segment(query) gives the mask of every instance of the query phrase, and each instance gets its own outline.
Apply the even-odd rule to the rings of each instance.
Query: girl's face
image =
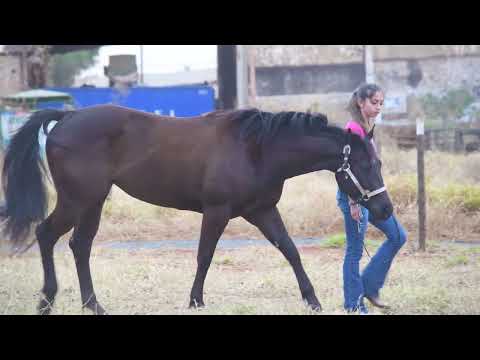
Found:
[[[382,110],[384,103],[384,96],[382,92],[378,91],[371,98],[367,98],[363,101],[360,100],[358,103],[363,116],[367,119],[375,118],[379,115]]]

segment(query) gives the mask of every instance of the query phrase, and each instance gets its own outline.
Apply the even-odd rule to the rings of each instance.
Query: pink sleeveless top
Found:
[[[367,135],[362,127],[356,122],[352,120],[346,123],[345,130],[351,129],[352,133],[358,134],[363,140],[366,136]],[[371,143],[376,153],[378,154],[376,145],[373,139],[371,139]]]
[[[351,129],[352,132],[358,134],[363,140],[366,136],[366,134],[364,130],[357,122],[353,121],[350,121],[346,124],[345,129],[346,130]]]

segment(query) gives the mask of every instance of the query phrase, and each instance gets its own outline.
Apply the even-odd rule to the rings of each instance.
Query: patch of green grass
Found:
[[[416,201],[417,197],[417,179],[416,174],[405,174],[403,175],[394,175],[386,177],[385,182],[388,187],[388,192],[391,199],[394,204],[408,205]],[[428,191],[429,185],[429,180],[427,177],[426,182],[426,187]]]
[[[228,266],[232,266],[234,263],[232,259],[228,257],[224,257],[226,258],[219,259],[214,261],[215,264],[219,265]]]
[[[331,248],[344,248],[345,246],[346,241],[346,237],[345,233],[338,233],[340,234],[335,234],[328,237],[325,240],[321,245],[322,247]],[[379,241],[371,240],[367,238],[366,240],[365,238],[365,245],[369,247],[375,247],[373,248],[379,247],[380,243]]]
[[[447,261],[446,266],[448,267],[452,267],[462,265],[467,265],[469,261],[468,257],[462,254],[461,254],[450,257]]]
[[[240,305],[236,305],[232,310],[232,315],[252,315],[256,314],[256,310],[255,306],[250,305],[238,304]]]
[[[321,245],[322,247],[331,248],[343,248],[345,245],[346,241],[346,237],[345,233],[340,233],[342,234],[335,234],[328,237],[325,240]]]
[[[459,206],[467,211],[480,211],[480,186],[451,183],[442,187],[432,187],[429,192],[429,196],[432,201],[445,204],[446,206],[455,205]]]
[[[433,314],[448,314],[448,310],[451,304],[445,291],[438,289],[436,291],[422,292],[416,297],[415,301],[415,305],[420,309],[422,313]]]
[[[476,255],[480,254],[480,246],[478,247],[472,247],[469,249],[464,251],[464,253]]]
[[[261,283],[260,287],[272,290],[276,287],[275,282],[275,281],[270,278],[264,278],[264,279]]]
[[[440,205],[444,207],[457,206],[466,211],[480,211],[480,186],[476,185],[456,183],[457,182],[450,182],[440,185],[433,185],[433,177],[426,177],[426,184],[427,201],[431,204]],[[388,191],[393,203],[397,204],[406,205],[415,203],[417,199],[417,178],[414,174],[399,175],[389,176],[386,181],[388,184]]]

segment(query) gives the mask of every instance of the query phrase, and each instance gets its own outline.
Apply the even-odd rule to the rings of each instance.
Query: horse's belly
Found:
[[[168,184],[164,182],[153,182],[147,179],[137,179],[137,181],[131,181],[125,182],[119,181],[115,181],[116,185],[128,194],[133,197],[151,204],[166,207],[174,208],[184,210],[201,211],[201,203],[197,197],[192,194],[191,190],[174,183]]]

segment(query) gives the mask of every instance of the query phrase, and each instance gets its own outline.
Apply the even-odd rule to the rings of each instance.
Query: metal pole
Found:
[[[226,110],[235,109],[237,101],[237,89],[236,58],[236,45],[217,45],[217,63],[218,91],[218,109]]]
[[[140,83],[143,87],[144,83],[144,64],[143,49],[143,45],[140,45]]]
[[[27,75],[28,70],[26,58],[26,52],[22,47],[20,54],[20,73],[21,91],[28,89],[28,80],[27,82],[28,73]]]
[[[249,48],[248,54],[249,76],[249,105],[252,106],[256,106],[257,99],[256,82],[256,50],[255,45],[250,45]]]
[[[374,83],[375,81],[375,71],[373,53],[373,46],[371,45],[364,45],[364,61],[366,78],[366,82],[369,83]]]
[[[237,108],[240,109],[244,108],[248,106],[248,63],[246,47],[245,45],[236,45],[237,50],[236,54],[237,58],[237,65],[236,69],[237,77]]]
[[[376,81],[375,69],[374,54],[374,45],[364,45],[364,60],[366,79],[366,83],[375,83]],[[382,149],[381,138],[377,136],[375,139],[377,147],[378,154],[380,157]],[[381,112],[375,120],[375,124],[382,124],[383,120]]]

